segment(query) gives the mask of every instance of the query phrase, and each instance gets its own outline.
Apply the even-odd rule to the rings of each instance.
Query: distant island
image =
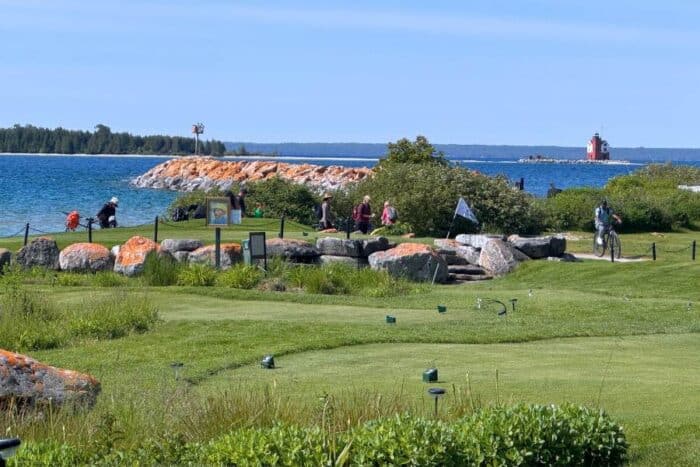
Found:
[[[154,135],[144,136],[134,135],[124,132],[115,133],[107,126],[98,123],[94,132],[58,128],[52,129],[36,127],[31,125],[15,125],[10,128],[0,128],[0,153],[76,154],[132,154],[155,155],[191,155],[195,154],[196,139],[176,136]],[[200,155],[223,156],[226,150],[224,145],[220,140],[199,141],[198,151]]]

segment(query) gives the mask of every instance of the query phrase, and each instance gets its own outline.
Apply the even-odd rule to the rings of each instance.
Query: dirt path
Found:
[[[610,261],[610,256],[611,255],[607,254],[602,257],[599,257],[593,254],[589,253],[573,253],[576,258],[583,259]],[[620,259],[615,258],[615,262],[627,263],[632,262],[640,262],[649,260],[647,258],[639,257],[621,257]]]

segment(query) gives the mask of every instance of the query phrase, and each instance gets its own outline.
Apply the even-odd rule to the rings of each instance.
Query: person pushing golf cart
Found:
[[[113,197],[106,203],[105,203],[96,216],[99,222],[101,228],[110,228],[117,227],[116,214],[116,209],[118,206],[119,201],[117,197]]]

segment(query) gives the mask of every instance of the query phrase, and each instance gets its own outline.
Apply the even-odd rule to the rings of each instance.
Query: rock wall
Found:
[[[172,159],[158,165],[131,181],[135,186],[146,188],[155,188],[181,191],[208,190],[216,186],[225,190],[235,183],[264,180],[277,176],[300,184],[304,184],[320,191],[337,189],[348,183],[362,180],[371,174],[372,170],[367,168],[349,168],[338,166],[323,166],[308,164],[292,164],[273,161],[234,161],[222,160],[209,157],[192,156]]]

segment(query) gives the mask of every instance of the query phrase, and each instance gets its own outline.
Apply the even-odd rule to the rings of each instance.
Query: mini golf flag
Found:
[[[455,214],[467,219],[477,224],[479,223],[477,219],[465,200],[460,196],[458,203]]]

